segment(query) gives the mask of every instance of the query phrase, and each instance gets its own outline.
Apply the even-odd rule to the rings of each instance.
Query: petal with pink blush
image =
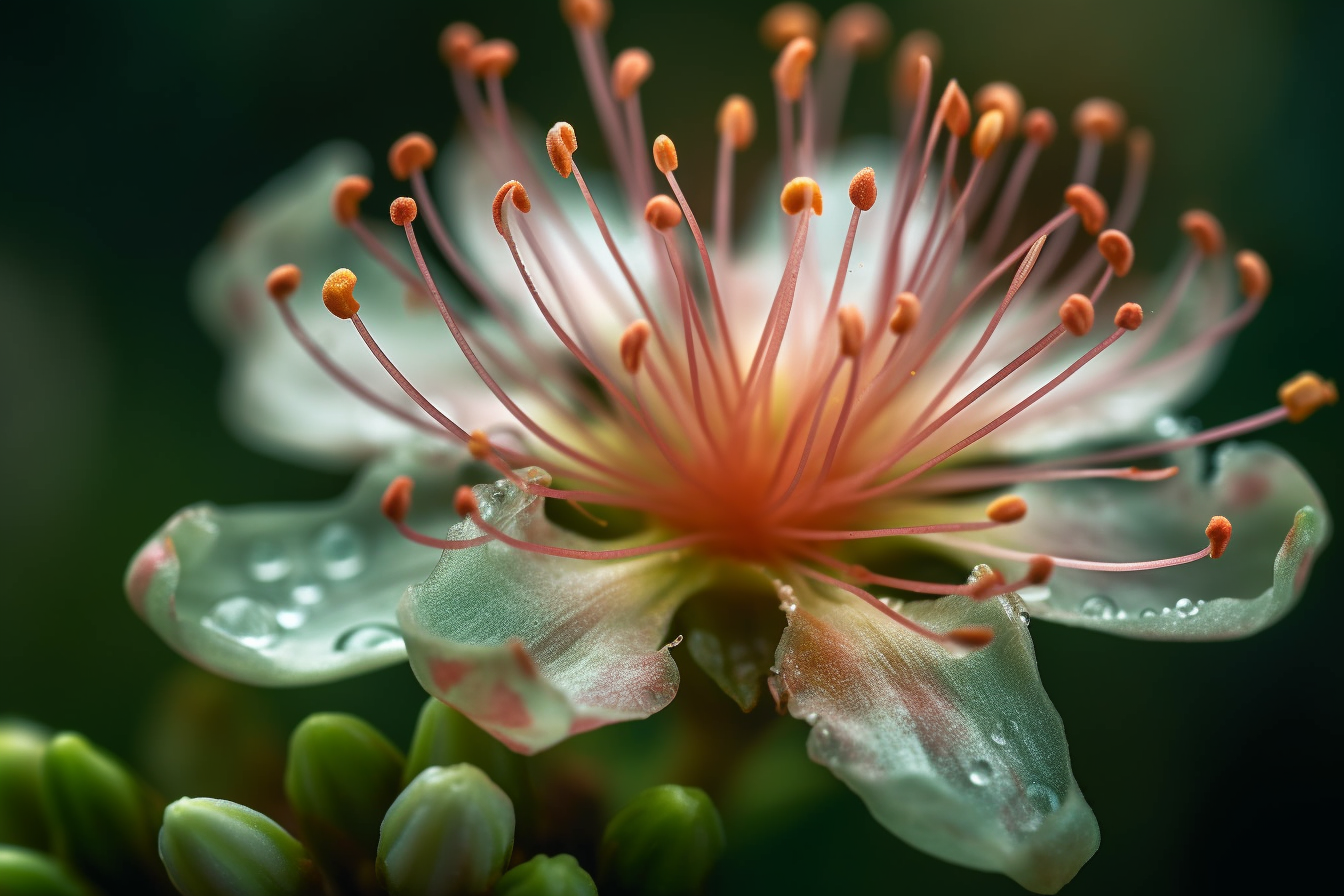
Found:
[[[1073,778],[1063,726],[1039,681],[1032,642],[1020,615],[1022,604],[1011,596],[980,602],[959,595],[904,603],[900,611],[935,631],[977,624],[991,627],[996,637],[986,648],[956,656],[840,591],[800,588],[779,648],[772,688],[791,715],[812,724],[808,754],[852,788],[882,825],[912,845],[945,860],[981,870],[1003,872],[1033,892],[1053,893],[1069,881],[1099,846],[1098,824]]]
[[[407,591],[397,612],[415,675],[430,694],[456,708],[515,751],[537,753],[574,734],[619,721],[645,718],[668,704],[679,689],[679,672],[667,646],[668,626],[674,612],[687,597],[704,586],[707,564],[689,564],[677,554],[657,554],[625,561],[592,561],[553,557],[515,549],[494,541],[471,549],[445,552],[429,579]],[[605,549],[621,544],[583,539],[551,524],[543,514],[543,499],[528,496],[505,481],[475,489],[483,518],[509,535],[535,543],[583,549]],[[480,534],[474,523],[462,522],[448,536],[466,539]]]

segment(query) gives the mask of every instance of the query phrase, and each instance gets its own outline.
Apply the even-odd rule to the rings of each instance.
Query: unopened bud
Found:
[[[163,825],[158,837],[158,849],[172,882],[184,896],[291,896],[319,896],[324,892],[321,878],[303,845],[267,816],[242,805],[224,800],[204,798],[182,798],[168,806],[163,815]]]
[[[418,774],[394,802],[383,820],[377,854],[379,879],[393,896],[436,896],[440,894],[468,894],[489,892],[501,873],[513,847],[515,814],[508,796],[479,769],[466,763],[445,767],[431,767]]]
[[[700,891],[725,847],[725,834],[719,813],[706,793],[700,789],[673,785],[661,785],[644,791],[611,820],[605,831],[600,850],[598,877],[603,894],[695,893]]]
[[[562,854],[555,856],[539,855],[514,867],[500,878],[493,892],[493,896],[597,896],[598,891],[592,878],[578,863],[573,856]]]
[[[461,713],[435,698],[427,699],[420,712],[412,738],[403,774],[403,787],[428,767],[467,763],[480,769],[505,792],[521,815],[526,817],[533,800],[528,772],[521,756],[505,747],[494,737],[482,730]]]
[[[36,726],[14,720],[0,721],[0,843],[40,850],[47,850],[51,844],[51,833],[41,794],[41,761],[48,742],[48,734]],[[6,892],[1,885],[0,892]]]
[[[88,890],[81,884],[56,860],[34,849],[0,843],[0,892],[6,896],[87,896]]]

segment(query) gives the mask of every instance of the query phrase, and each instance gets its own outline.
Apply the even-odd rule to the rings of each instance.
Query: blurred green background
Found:
[[[461,17],[519,44],[522,59],[507,84],[512,99],[543,123],[562,117],[595,132],[569,39],[550,0],[520,3],[204,0],[200,2],[55,0],[7,12],[0,66],[6,136],[0,147],[0,298],[6,332],[0,393],[3,584],[0,588],[0,711],[75,729],[144,766],[141,730],[180,660],[128,610],[119,582],[129,555],[175,508],[206,497],[222,504],[333,496],[345,479],[287,465],[244,449],[223,427],[215,404],[221,359],[189,314],[184,292],[188,266],[234,206],[325,138],[353,137],[379,157],[394,138],[413,128],[447,139],[456,111],[434,45],[441,26]],[[1156,134],[1156,163],[1136,240],[1141,266],[1159,270],[1177,245],[1176,214],[1198,204],[1219,213],[1234,244],[1256,247],[1271,263],[1276,284],[1267,309],[1237,341],[1221,381],[1189,412],[1211,425],[1268,407],[1278,384],[1305,366],[1338,377],[1341,176],[1333,105],[1344,76],[1338,45],[1344,7],[1278,0],[941,2],[886,2],[899,34],[918,26],[937,30],[947,48],[939,75],[957,75],[968,88],[1005,77],[1062,119],[1086,95],[1111,95]],[[1033,627],[1042,676],[1069,732],[1075,773],[1103,828],[1102,848],[1066,892],[1287,892],[1334,868],[1340,826],[1340,646],[1332,640],[1344,566],[1338,541],[1319,560],[1302,606],[1278,626],[1248,641],[1212,645],[1144,644],[1042,624]],[[728,810],[730,846],[722,891],[1019,892],[1009,880],[939,864],[886,835],[847,790],[803,758],[803,724],[775,731],[783,759],[756,763],[757,789],[780,788],[777,808]],[[684,166],[707,170],[713,114],[725,93],[741,90],[756,99],[764,120],[752,160],[764,163],[772,146],[767,53],[755,37],[764,2],[618,3],[609,45],[648,47],[659,66],[643,97],[649,128],[677,133]],[[284,731],[312,710],[354,711],[404,744],[424,694],[404,666],[340,685],[260,694],[259,709]],[[726,751],[737,729],[767,725],[768,707],[747,721],[684,660],[685,698],[660,718],[582,737],[570,749],[657,755],[675,745],[677,716],[693,706],[715,731],[699,748]],[[1338,513],[1344,502],[1340,472],[1341,412],[1266,433],[1304,462]],[[886,63],[860,65],[845,128],[852,133],[885,127]],[[1072,139],[1062,137],[1035,182],[1063,184],[1072,163]],[[1042,188],[1034,199],[1047,213],[1058,195]],[[691,202],[707,203],[704,186],[691,185]],[[393,189],[380,167],[377,197]]]

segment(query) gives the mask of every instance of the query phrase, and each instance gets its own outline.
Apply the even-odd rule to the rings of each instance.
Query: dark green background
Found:
[[[0,710],[79,730],[130,758],[149,702],[179,661],[126,607],[119,581],[129,554],[176,507],[205,497],[224,503],[328,497],[344,480],[287,465],[245,450],[222,428],[215,402],[221,359],[190,316],[183,293],[188,265],[233,206],[321,139],[353,137],[376,153],[409,128],[448,137],[455,108],[434,48],[439,28],[460,17],[519,44],[522,60],[507,83],[512,99],[544,123],[562,117],[595,134],[568,38],[550,0],[508,4],[327,0],[26,4],[6,11],[0,71],[5,138],[0,141],[0,299],[4,325],[0,636]],[[1174,217],[1192,204],[1216,210],[1235,244],[1257,247],[1272,263],[1276,287],[1263,314],[1237,341],[1221,381],[1190,412],[1211,425],[1268,407],[1277,384],[1304,367],[1339,376],[1340,175],[1337,110],[1344,18],[1338,6],[1280,2],[926,2],[887,3],[899,30],[935,28],[948,48],[940,74],[955,74],[969,87],[1006,77],[1062,118],[1088,94],[1112,95],[1156,135],[1157,159],[1137,241],[1141,266],[1160,269],[1177,243]],[[1285,892],[1337,867],[1340,804],[1339,543],[1319,560],[1302,606],[1272,630],[1244,642],[1206,645],[1145,644],[1041,624],[1033,627],[1043,679],[1069,731],[1076,774],[1103,827],[1103,846],[1067,892]],[[712,116],[723,94],[740,89],[756,98],[764,117],[754,160],[765,161],[772,143],[766,53],[754,36],[764,3],[686,0],[679,3],[619,3],[609,42],[650,48],[659,66],[643,97],[650,128],[675,133],[686,168],[707,170]],[[766,834],[736,831],[724,891],[792,892],[822,886],[848,892],[1016,892],[1010,881],[939,864],[885,835],[849,793],[820,772],[821,794]],[[404,667],[346,684],[264,695],[280,725],[322,708],[361,713],[404,742],[423,694]],[[1265,435],[1297,455],[1340,510],[1339,409]],[[857,132],[884,127],[886,66],[861,66],[846,127]],[[1039,181],[1064,182],[1073,141],[1061,138]],[[613,737],[656,741],[669,723],[655,720]],[[778,775],[781,785],[808,773],[797,724],[798,762]],[[728,725],[737,711],[725,700],[711,704]],[[1034,201],[1047,212],[1058,200],[1040,191]],[[381,169],[377,197],[394,189]],[[699,674],[682,662],[689,690]],[[708,201],[693,182],[691,201]]]

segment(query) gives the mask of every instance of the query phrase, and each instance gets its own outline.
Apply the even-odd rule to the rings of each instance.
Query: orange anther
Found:
[[[1146,163],[1151,159],[1153,148],[1153,138],[1151,133],[1148,129],[1141,127],[1135,127],[1130,130],[1126,136],[1126,144],[1128,154]]]
[[[876,202],[877,191],[874,168],[866,167],[855,174],[849,185],[849,197],[853,205],[863,211],[869,211]]]
[[[654,140],[652,152],[655,165],[661,173],[666,174],[678,168],[678,158],[675,143],[663,133]]]
[[[857,356],[861,350],[865,334],[865,324],[862,314],[857,307],[847,305],[840,307],[837,311],[837,319],[839,327],[840,353],[845,356],[853,358]]]
[[[639,48],[631,48],[623,51],[617,56],[612,66],[611,81],[612,92],[617,100],[625,100],[631,97],[652,74],[654,66],[652,57],[646,50]]]
[[[646,204],[644,215],[646,222],[658,230],[663,231],[671,230],[679,225],[682,219],[682,211],[678,203],[667,195],[659,194],[650,198]]]
[[[624,368],[631,375],[637,374],[640,368],[644,349],[648,341],[651,331],[650,325],[647,321],[640,319],[631,323],[621,335],[618,348],[621,361]]]
[[[472,487],[464,485],[459,487],[454,495],[453,506],[454,510],[460,517],[467,517],[478,512],[479,505]]]
[[[478,460],[484,460],[489,456],[491,449],[491,444],[488,435],[483,431],[478,429],[472,431],[469,435],[467,446],[468,450],[472,457]]]
[[[1218,219],[1209,212],[1198,209],[1192,209],[1182,214],[1179,219],[1179,227],[1191,240],[1202,255],[1211,256],[1222,252],[1225,245],[1224,232]]]
[[[907,333],[915,327],[920,317],[921,305],[920,301],[916,295],[910,292],[902,292],[897,295],[895,302],[896,308],[889,322],[889,330],[896,335],[902,335]]]
[[[930,68],[938,65],[941,60],[942,50],[941,41],[933,32],[925,30],[916,30],[904,36],[898,43],[893,61],[892,76],[892,87],[897,97],[908,102],[913,101],[918,94],[921,76],[921,58],[927,58]]]
[[[577,148],[577,140],[575,131],[569,123],[561,121],[556,123],[548,132],[546,138],[546,148],[551,162],[556,171],[564,178],[568,178],[572,171],[572,154]]]
[[[873,3],[859,2],[846,5],[834,13],[827,24],[826,35],[827,43],[845,48],[857,56],[867,58],[879,54],[890,38],[891,30],[890,19],[883,10]]]
[[[1210,557],[1214,559],[1220,558],[1226,550],[1232,534],[1232,525],[1226,517],[1219,515],[1212,517],[1205,531],[1210,543]]]
[[[423,133],[412,132],[397,140],[389,150],[388,159],[389,169],[398,180],[406,180],[414,173],[429,167],[433,164],[437,154],[437,148],[433,141]]]
[[[412,501],[413,481],[409,476],[401,475],[394,478],[385,490],[380,502],[380,510],[385,517],[395,523],[403,523],[409,511]]]
[[[1002,574],[997,570],[991,570],[990,572],[979,576],[970,586],[970,596],[976,600],[983,600],[1002,592],[1006,582]]]
[[[415,221],[418,211],[415,200],[409,197],[399,197],[392,202],[390,208],[391,222],[401,227]]]
[[[735,150],[741,151],[747,148],[753,140],[756,133],[757,124],[754,108],[750,100],[739,94],[733,94],[725,99],[718,112],[716,123],[716,131],[721,134],[725,134]]]
[[[281,303],[296,291],[301,281],[301,271],[295,264],[282,264],[271,271],[266,278],[265,285],[266,290],[272,299]]]
[[[822,214],[823,203],[821,190],[815,181],[808,177],[797,177],[788,182],[781,192],[780,203],[783,210],[790,215],[795,215],[801,212],[810,205],[812,212],[818,215]]]
[[[497,192],[493,201],[492,212],[496,228],[503,235],[505,231],[505,227],[503,219],[503,204],[506,198],[512,196],[511,201],[515,208],[524,213],[530,212],[531,206],[530,200],[523,185],[514,179],[502,185]]]
[[[809,66],[816,54],[816,44],[811,38],[800,36],[790,41],[780,53],[772,69],[772,77],[781,95],[789,101],[799,101],[807,79]]]
[[[342,319],[350,319],[359,311],[360,303],[353,297],[353,289],[357,282],[357,276],[349,269],[341,268],[329,275],[322,288],[322,298],[325,306],[335,316]]]
[[[368,178],[361,175],[351,175],[342,178],[336,185],[332,193],[331,200],[333,215],[340,224],[349,224],[358,217],[360,202],[372,191],[372,183]]]
[[[1129,237],[1121,231],[1114,229],[1108,229],[1099,235],[1097,241],[1097,248],[1100,253],[1112,267],[1116,276],[1123,277],[1131,270],[1134,259],[1134,247]]]
[[[986,509],[986,516],[992,521],[998,523],[1011,523],[1021,520],[1027,514],[1027,505],[1024,499],[1016,495],[1004,495],[991,502]]]
[[[438,46],[440,56],[444,63],[452,68],[466,68],[471,51],[482,39],[482,34],[475,26],[465,22],[455,22],[444,28],[440,35]]]
[[[1137,303],[1124,303],[1117,311],[1114,320],[1115,325],[1119,328],[1131,331],[1138,329],[1143,322],[1143,310]]]
[[[987,159],[993,154],[1004,134],[1004,114],[999,109],[991,109],[980,117],[973,132],[970,145],[972,154],[979,159]]]
[[[1082,102],[1075,108],[1072,119],[1073,128],[1076,135],[1080,137],[1092,137],[1107,143],[1114,141],[1124,132],[1126,124],[1126,115],[1124,109],[1116,102],[1103,98],[1092,98]]]
[[[970,130],[971,115],[969,101],[956,79],[952,79],[948,83],[940,100],[939,108],[949,132],[958,137],[964,136]]]
[[[1234,264],[1239,276],[1240,286],[1243,295],[1253,301],[1263,301],[1267,296],[1271,286],[1271,275],[1267,264],[1261,255],[1251,250],[1242,250],[1235,255]]]
[[[612,13],[612,8],[609,0],[560,0],[560,10],[562,18],[569,26],[590,29],[603,29],[610,20]]]
[[[981,87],[974,95],[973,106],[977,112],[983,114],[991,110],[999,110],[1003,116],[1003,138],[1009,140],[1016,136],[1024,112],[1024,102],[1020,91],[1013,85],[1007,82],[992,82]]]
[[[1054,115],[1048,110],[1041,108],[1034,108],[1026,113],[1023,119],[1023,131],[1025,139],[1039,147],[1044,148],[1052,143],[1057,133],[1057,125]]]
[[[806,3],[796,2],[785,2],[772,7],[761,20],[759,32],[762,41],[770,50],[779,50],[797,37],[806,37],[814,40],[818,37],[821,27],[821,18],[815,9]]]
[[[512,70],[518,59],[518,48],[508,39],[493,39],[479,42],[470,50],[467,60],[467,65],[475,76],[482,78],[491,77],[503,78]]]
[[[1095,314],[1093,305],[1086,295],[1078,294],[1073,294],[1062,303],[1059,309],[1059,316],[1062,323],[1068,332],[1075,336],[1082,336],[1087,334],[1093,326]]]
[[[1323,406],[1338,403],[1338,392],[1334,382],[1324,380],[1317,374],[1310,372],[1304,372],[1281,386],[1278,391],[1278,400],[1288,412],[1288,420],[1295,423],[1304,421]]]
[[[947,632],[944,637],[958,646],[972,650],[985,647],[993,641],[994,635],[993,629],[987,626],[968,626],[954,629]]]
[[[1096,190],[1086,184],[1074,184],[1066,189],[1064,196],[1066,203],[1076,211],[1086,232],[1096,235],[1105,225],[1109,212],[1106,202]]]
[[[1043,555],[1035,555],[1030,560],[1025,578],[1029,584],[1038,585],[1046,583],[1052,576],[1055,566],[1055,562],[1051,557]]]

